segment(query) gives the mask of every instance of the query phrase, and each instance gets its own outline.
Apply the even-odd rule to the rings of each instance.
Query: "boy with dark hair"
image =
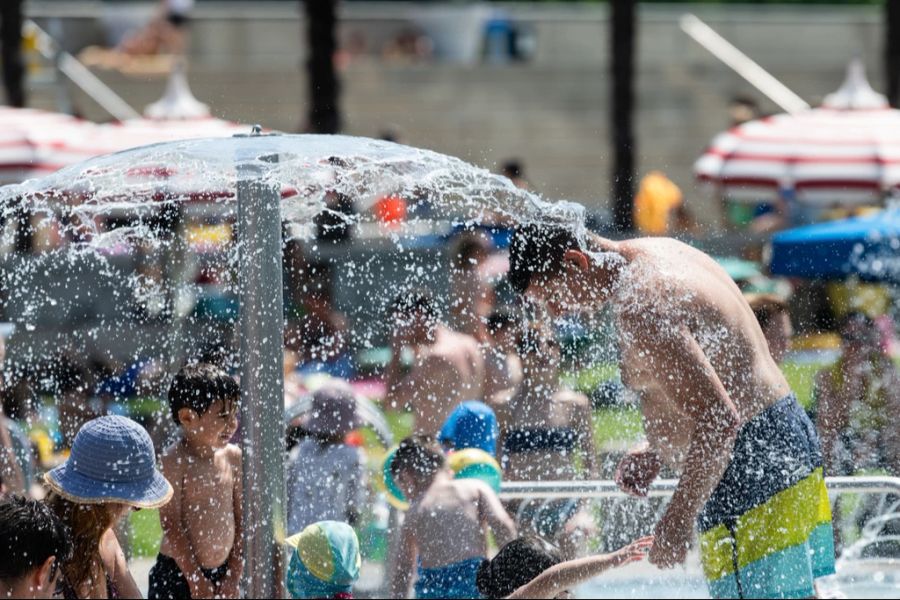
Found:
[[[168,398],[173,419],[180,427],[183,436],[163,452],[161,459],[163,473],[174,487],[173,499],[159,511],[164,535],[157,561],[150,573],[149,598],[179,599],[186,598],[238,597],[242,565],[242,457],[240,448],[228,442],[236,431],[240,389],[236,381],[220,368],[210,364],[199,363],[186,366],[179,371],[171,385]]]
[[[631,494],[644,495],[664,464],[681,471],[678,487],[656,527],[649,562],[666,569],[684,561],[696,523],[700,529],[701,554],[711,596],[806,597],[814,595],[814,579],[834,572],[831,514],[825,486],[819,441],[814,428],[771,355],[757,320],[736,284],[713,259],[688,245],[664,237],[613,241],[585,232],[583,222],[564,227],[558,223],[517,228],[511,241],[509,278],[515,289],[547,307],[554,314],[576,310],[596,310],[608,304],[615,316],[623,384],[640,393],[647,441],[624,456],[615,475],[620,487]]]
[[[55,594],[57,577],[60,571],[60,565],[71,558],[73,547],[70,532],[49,507],[42,503],[17,496],[10,496],[0,500],[0,598],[51,598]]]
[[[417,598],[477,598],[476,577],[478,569],[487,554],[487,531],[491,531],[499,544],[504,544],[515,536],[515,526],[494,492],[482,481],[475,479],[455,479],[446,467],[444,453],[436,440],[429,436],[412,436],[401,441],[391,464],[391,475],[411,504],[402,527],[399,555],[391,583],[391,597],[406,597],[415,567],[418,563],[418,575],[415,588]]]
[[[464,400],[483,399],[484,362],[478,342],[470,336],[453,331],[441,322],[439,312],[432,296],[427,290],[412,290],[399,295],[390,307],[393,326],[391,345],[392,357],[385,374],[387,386],[387,406],[393,408],[411,408],[416,416],[415,431],[435,435],[454,407]],[[404,356],[408,351],[412,356],[412,365],[408,364]]]

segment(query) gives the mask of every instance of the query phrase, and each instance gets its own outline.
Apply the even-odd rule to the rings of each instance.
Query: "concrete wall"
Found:
[[[427,20],[429,11],[449,10],[442,6],[395,3],[343,3],[341,39],[363,39],[368,52],[342,65],[346,133],[373,136],[388,124],[399,128],[406,143],[445,152],[488,167],[509,156],[521,157],[535,188],[552,198],[572,199],[594,207],[606,206],[609,184],[608,109],[609,105],[607,9],[605,5],[502,5],[512,18],[533,28],[537,42],[534,60],[524,64],[497,65],[436,62],[425,64],[386,63],[377,55],[384,41],[410,22]],[[736,93],[756,96],[766,111],[778,109],[678,29],[679,15],[692,11],[812,104],[839,86],[847,62],[857,54],[865,59],[873,85],[882,89],[881,59],[882,31],[880,7],[644,5],[640,7],[636,120],[640,172],[663,168],[688,194],[698,217],[712,221],[711,202],[693,184],[690,166],[713,136],[728,125],[727,104]],[[305,116],[304,44],[299,2],[253,2],[232,3],[201,2],[196,15],[191,80],[196,96],[211,105],[218,116],[296,132]],[[68,44],[74,50],[120,31],[133,19],[134,4],[125,9],[98,11],[97,4],[31,2],[30,9],[37,16],[62,16]],[[114,72],[97,73],[133,105],[141,108],[161,95],[163,80],[159,77],[127,77]],[[35,87],[34,104],[52,107],[52,92],[45,86]],[[87,116],[104,120],[103,111],[81,96],[77,102]]]

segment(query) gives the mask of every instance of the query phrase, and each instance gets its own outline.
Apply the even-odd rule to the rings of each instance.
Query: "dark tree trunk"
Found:
[[[330,134],[339,132],[342,126],[339,105],[339,97],[340,87],[334,65],[334,57],[336,50],[336,39],[337,17],[336,10],[337,0],[304,0],[307,29],[308,51],[307,70],[309,89],[307,128],[309,132]]]
[[[885,21],[884,41],[885,59],[884,64],[888,98],[891,106],[896,108],[900,103],[900,0],[885,0],[885,11],[884,15]]]
[[[22,25],[23,19],[22,8],[23,0],[0,0],[0,63],[2,63],[2,74],[6,95],[7,102],[13,107],[24,107],[26,103],[26,97],[24,83],[25,69],[21,52],[22,38]]]
[[[633,217],[632,210],[634,194],[634,147],[633,120],[634,98],[634,50],[636,30],[636,0],[610,0],[611,51],[610,68],[612,77],[611,100],[611,123],[613,163],[612,180],[613,217],[617,229],[623,232],[633,230]]]

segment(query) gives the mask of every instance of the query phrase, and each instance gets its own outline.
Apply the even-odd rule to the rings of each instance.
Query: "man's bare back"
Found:
[[[677,466],[689,443],[695,421],[666,391],[672,376],[672,338],[682,332],[694,342],[734,405],[741,425],[790,392],[788,384],[769,352],[765,339],[751,310],[734,282],[716,262],[703,253],[675,240],[660,238],[645,238],[619,243],[620,252],[629,261],[610,301],[616,311],[623,383],[642,393],[642,410],[650,443],[670,465]],[[674,345],[683,352],[682,340]]]
[[[232,444],[216,450],[211,458],[199,458],[191,455],[181,442],[176,442],[164,451],[162,458],[162,470],[175,489],[175,494],[180,502],[181,526],[189,541],[195,557],[202,568],[213,569],[223,565],[228,559],[234,545],[236,528],[235,511],[235,486],[239,484],[240,449]],[[167,536],[163,541],[160,551],[169,556],[175,556]]]

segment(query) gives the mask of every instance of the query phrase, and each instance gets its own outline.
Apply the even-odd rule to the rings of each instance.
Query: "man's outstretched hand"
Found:
[[[615,478],[617,485],[628,494],[639,497],[645,497],[648,493],[650,484],[655,480],[661,470],[661,462],[656,452],[650,450],[648,445],[645,444],[628,452],[621,460],[616,471]]]

